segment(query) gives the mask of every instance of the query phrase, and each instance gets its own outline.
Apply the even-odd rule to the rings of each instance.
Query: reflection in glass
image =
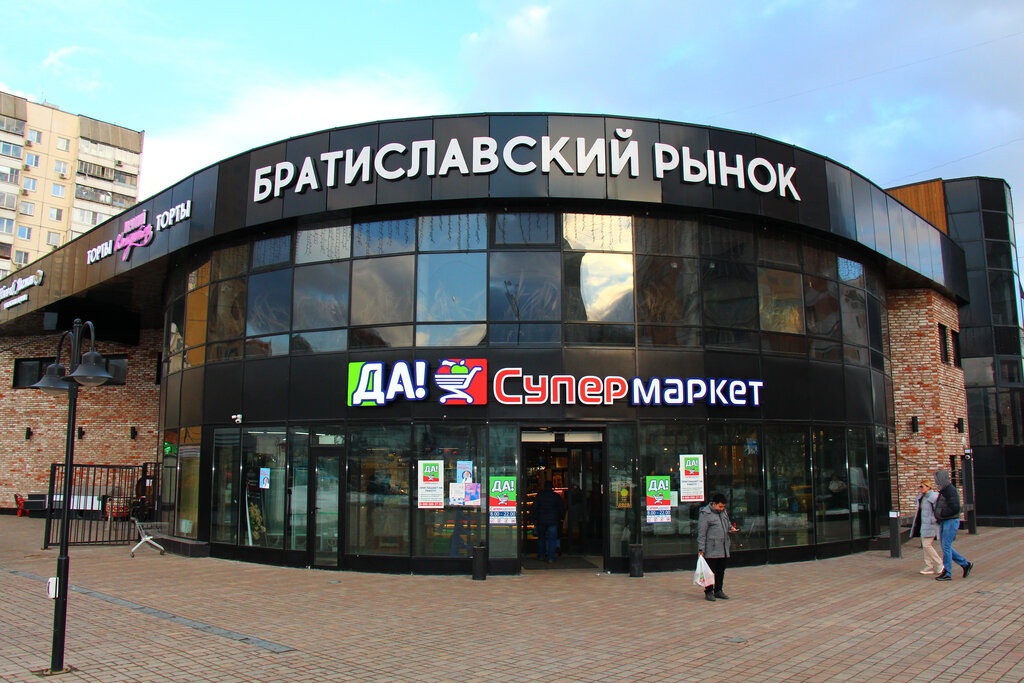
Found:
[[[800,268],[800,254],[799,243],[792,237],[788,235],[776,236],[771,236],[767,234],[762,234],[759,239],[759,258],[760,262],[796,268]]]
[[[300,330],[343,326],[348,324],[349,286],[349,262],[336,262],[296,268],[294,274],[293,329]]]
[[[504,213],[496,215],[495,230],[495,245],[555,244],[555,214],[537,213]]]
[[[481,250],[486,248],[487,224],[487,215],[482,213],[475,214],[457,214],[433,216],[423,216],[418,219],[419,251],[456,251]]]
[[[566,294],[566,319],[600,322],[632,322],[634,318],[633,277],[632,257],[625,254],[590,253],[568,253],[564,254]]]
[[[583,324],[565,324],[565,344],[632,346],[635,344],[635,331],[633,325]]]
[[[488,328],[488,341],[491,346],[512,345],[558,345],[561,340],[561,324],[518,324],[491,324]]]
[[[681,256],[698,256],[699,222],[693,219],[682,220],[644,217],[633,217],[636,250],[637,254],[661,254]]]
[[[245,354],[247,358],[266,357],[286,355],[289,353],[289,335],[285,334],[260,337],[246,339],[245,344]]]
[[[568,249],[579,250],[604,251],[632,251],[633,240],[632,231],[632,219],[628,216],[621,216],[586,214],[563,214],[563,238]]]
[[[290,264],[291,235],[284,235],[277,237],[254,241],[253,246],[253,261],[252,266],[254,270],[267,267]]]
[[[845,429],[838,427],[818,428],[811,432],[813,465],[816,476],[815,502],[817,537],[819,543],[849,540],[851,532],[851,499],[846,457]]]
[[[837,257],[832,249],[822,246],[818,246],[812,243],[805,243],[803,248],[804,254],[805,271],[808,273],[831,279],[836,279],[837,275]]]
[[[296,235],[296,249],[295,260],[297,264],[324,261],[330,261],[349,258],[351,250],[351,225],[346,223],[334,226],[311,229],[299,230]]]
[[[350,348],[354,349],[361,348],[375,348],[390,347],[394,348],[409,347],[413,346],[413,327],[409,325],[369,328],[359,328],[350,330]]]
[[[646,482],[645,476],[670,475],[673,494],[677,494],[680,488],[679,475],[679,455],[704,454],[704,431],[702,425],[685,425],[674,423],[640,425],[640,436],[639,468],[642,482]],[[681,502],[671,508],[671,521],[663,523],[646,523],[646,515],[640,525],[644,554],[647,558],[683,554],[696,554],[697,519],[700,502]]]
[[[193,427],[182,430],[182,441],[178,450],[178,490],[175,535],[187,538],[198,538],[199,486],[201,427]]]
[[[310,331],[293,334],[291,342],[291,354],[343,351],[347,349],[348,330],[344,329],[337,330]]]
[[[206,340],[206,334],[208,314],[208,289],[204,287],[188,293],[187,297],[185,331],[184,342],[186,347],[191,347],[203,344]],[[181,340],[175,340],[178,344]]]
[[[246,326],[246,334],[251,336],[288,331],[291,320],[291,298],[292,272],[290,268],[250,276],[249,280],[247,321]]]
[[[238,278],[215,283],[210,286],[210,295],[208,329],[208,340],[213,341],[228,339],[242,336],[245,325],[246,284],[244,279]]]
[[[412,218],[377,221],[365,223],[356,223],[353,228],[353,256],[377,255],[406,252],[412,251],[415,247],[416,227],[416,220]]]
[[[415,340],[416,346],[478,346],[483,343],[486,335],[486,324],[470,324],[466,325],[416,325]]]
[[[210,277],[210,261],[205,261],[187,275],[187,290],[191,291],[199,287],[204,286],[209,283]]]
[[[990,302],[991,308],[992,324],[999,325],[1010,325],[1017,326],[1018,322],[1016,318],[1016,300],[1017,288],[1014,283],[1015,279],[1013,272],[1004,272],[992,271],[988,274],[989,280]]]
[[[806,439],[806,429],[793,426],[765,425],[765,456],[767,480],[769,548],[813,544],[813,525],[812,485]]]
[[[749,262],[754,260],[754,235],[747,227],[733,227],[736,223],[723,220],[710,220],[704,224],[704,237],[703,248],[705,257],[735,262],[740,261]]]
[[[765,268],[758,268],[759,282],[758,286],[760,319],[761,330],[798,334],[804,334],[802,290],[802,278],[799,273]]]
[[[756,273],[754,266],[718,261],[704,261],[703,266],[702,288],[704,304],[703,311],[705,325],[733,328],[757,329],[758,309]]]
[[[868,461],[868,451],[870,440],[870,428],[857,427],[849,429],[847,433],[847,448],[849,467],[849,485],[854,538],[866,538],[871,536],[871,512],[868,481],[869,470]],[[883,438],[886,430],[881,429]]]
[[[419,256],[417,272],[417,321],[465,321],[484,320],[486,316],[485,290],[486,286],[486,253],[448,254],[423,254]]]
[[[638,321],[695,325],[700,324],[700,301],[698,278],[698,261],[694,259],[684,259],[661,256],[637,255],[636,262]]]
[[[561,320],[561,309],[560,254],[556,252],[493,252],[490,257],[489,293],[488,298],[489,320]]]
[[[844,258],[838,257],[838,277],[844,284],[863,288],[865,284],[865,277],[863,264]]]
[[[841,302],[843,337],[845,342],[867,346],[868,342],[867,315],[865,295],[863,291],[845,285],[841,287]]]
[[[611,541],[609,545],[609,555],[613,557],[628,557],[629,544],[634,542],[638,526],[633,501],[638,501],[639,492],[635,490],[634,473],[637,455],[636,451],[637,445],[636,426],[631,424],[608,425],[606,429],[609,485],[611,495],[605,496],[608,503],[608,537]]]
[[[284,548],[284,527],[286,488],[286,432],[284,427],[260,427],[243,429],[243,445],[241,475],[242,488],[241,509],[241,526],[238,545],[277,548]]]
[[[213,448],[213,476],[211,496],[211,542],[233,544],[237,542],[238,527],[239,471],[241,453],[240,430],[236,428],[214,429]]]
[[[756,425],[746,424],[712,423],[707,426],[707,453],[705,459],[707,478],[705,486],[708,498],[715,493],[723,493],[727,499],[727,507],[730,517],[741,531],[732,537],[732,551],[765,548],[765,516],[760,442]]]
[[[517,425],[505,425],[491,424],[488,429],[489,450],[488,455],[487,479],[482,479],[489,484],[491,477],[519,477],[519,467],[520,439]],[[489,557],[494,558],[513,558],[518,556],[518,547],[519,531],[522,520],[517,525],[489,524]]]
[[[455,505],[449,497],[451,483],[481,483],[481,502],[486,493],[483,440],[485,435],[484,427],[476,425],[417,425],[415,434],[416,460],[441,460],[445,502],[444,509],[415,509],[414,534],[415,540],[413,556],[456,557],[470,557],[474,545],[487,539],[484,524],[484,504],[473,506]],[[456,479],[459,462],[469,462],[470,481]],[[418,500],[417,492],[413,491],[413,500]]]
[[[638,327],[638,344],[642,346],[695,347],[701,346],[701,328],[670,326],[661,326],[647,325]]]
[[[363,260],[353,262],[351,309],[351,325],[361,325],[411,321],[413,313],[414,269],[414,255],[406,255],[383,258]]]
[[[184,344],[184,336],[183,336],[185,312],[185,298],[175,300],[175,302],[167,309],[165,316],[165,335],[164,348],[166,352],[170,354],[177,353],[183,350]],[[205,334],[205,321],[204,323],[204,336]]]
[[[241,339],[228,342],[208,345],[207,362],[213,362],[237,360],[242,358],[243,345]]]
[[[219,280],[244,274],[247,268],[249,249],[249,244],[244,244],[219,250],[213,253],[211,262],[212,280]]]
[[[804,276],[804,306],[807,334],[835,338],[839,338],[841,334],[840,319],[839,291],[837,283],[821,278]]]
[[[288,435],[289,465],[288,469],[290,498],[288,517],[289,534],[287,547],[292,550],[306,550],[307,514],[307,490],[309,483],[309,434],[306,428],[290,427]],[[337,505],[335,505],[335,515],[337,511]],[[334,491],[337,493],[337,483]]]
[[[349,554],[407,555],[409,551],[410,451],[411,426],[406,425],[354,425],[351,430],[347,460],[347,484],[346,549]]]

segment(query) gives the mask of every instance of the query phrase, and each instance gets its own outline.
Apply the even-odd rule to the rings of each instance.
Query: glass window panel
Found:
[[[770,333],[761,334],[762,350],[767,353],[783,354],[788,355],[806,356],[807,352],[807,341],[804,336]]]
[[[963,180],[944,182],[944,192],[947,210],[950,213],[980,210],[978,185],[976,179],[967,179]]]
[[[636,253],[646,253],[685,256],[699,256],[698,247],[700,231],[700,225],[697,220],[689,219],[684,220],[642,217],[633,217]]]
[[[638,321],[695,325],[700,324],[700,303],[698,267],[699,263],[696,259],[685,259],[662,256],[637,255],[636,262]]]
[[[821,278],[804,276],[804,307],[807,333],[811,335],[830,337],[838,339],[841,335],[840,318],[839,289],[837,283]]]
[[[416,218],[406,218],[360,223],[356,223],[353,228],[353,256],[376,255],[409,252],[414,250],[416,233]]]
[[[191,292],[187,295],[186,316],[186,322],[184,342],[187,347],[191,347],[203,344],[206,340],[206,331],[208,315],[208,289],[205,287]]]
[[[250,338],[245,341],[245,354],[247,358],[268,357],[286,355],[289,353],[289,335],[285,334],[278,335]]]
[[[291,348],[291,354],[310,353],[320,353],[346,350],[348,346],[348,331],[344,329],[338,330],[308,331],[292,335]]]
[[[633,273],[632,256],[625,254],[590,253],[568,253],[564,255],[566,291],[566,320],[581,320],[607,322],[632,322],[634,318]]]
[[[419,217],[418,221],[419,251],[456,251],[481,250],[486,248],[487,224],[487,215],[482,213],[474,214],[457,214]]]
[[[191,291],[197,288],[208,284],[210,279],[210,261],[206,261],[195,269],[189,272],[187,279],[187,290]]]
[[[846,459],[846,436],[844,428],[833,427],[812,430],[812,451],[816,476],[815,502],[817,537],[819,543],[849,540],[851,536],[851,504],[849,474]]]
[[[841,303],[843,336],[844,342],[864,345],[868,343],[868,332],[866,302],[866,296],[863,291],[843,285],[841,289]]]
[[[282,427],[260,427],[243,429],[243,441],[241,474],[242,490],[241,528],[238,541],[239,545],[278,548],[284,548],[284,520],[285,516],[287,448],[286,429]]]
[[[704,236],[703,245],[704,256],[711,258],[735,262],[740,261],[749,262],[754,260],[754,235],[749,229],[738,227],[730,227],[725,221],[713,221],[704,224]]]
[[[848,364],[861,365],[867,365],[869,360],[868,348],[844,344],[843,348],[844,352],[844,358]]]
[[[246,272],[249,249],[247,244],[214,251],[211,262],[212,279],[219,280],[240,275]]]
[[[1022,382],[1022,364],[1020,359],[1004,360],[999,360],[1000,380],[1001,383],[1018,383]],[[979,360],[977,359],[963,359],[963,365],[966,378],[968,374],[967,365],[968,360]],[[968,379],[967,383],[972,383]]]
[[[811,339],[809,352],[812,359],[822,360],[836,362],[842,362],[843,356],[842,344],[837,341]]]
[[[470,321],[486,319],[486,253],[465,253],[461,254],[424,254],[419,256],[417,272],[417,321]]]
[[[840,257],[838,259],[838,276],[840,281],[847,285],[864,288],[865,283],[864,267],[861,263]]]
[[[755,425],[712,423],[707,426],[707,451],[705,462],[707,473],[705,488],[708,500],[714,493],[721,493],[726,496],[729,516],[741,531],[732,537],[732,551],[765,548],[765,511],[761,448],[757,429]]]
[[[177,353],[184,349],[184,337],[185,299],[178,299],[167,309],[165,317],[165,341],[164,350],[168,353]],[[204,326],[204,336],[205,334],[205,324]]]
[[[164,434],[164,440],[161,459],[161,476],[159,521],[167,525],[168,530],[176,528],[174,522],[174,514],[177,509],[176,498],[178,491],[177,483],[179,438],[177,430],[167,430]]]
[[[245,311],[247,295],[246,283],[244,279],[238,278],[215,283],[210,286],[210,294],[208,328],[208,340],[213,341],[223,340],[242,336],[245,328]]]
[[[495,346],[520,345],[558,345],[561,341],[561,324],[529,324],[517,323],[515,324],[493,324],[488,326],[488,340],[490,345]]]
[[[487,329],[485,324],[472,324],[468,325],[417,325],[415,333],[416,346],[424,347],[433,346],[478,346],[484,343]]]
[[[706,346],[725,348],[750,350],[755,351],[759,349],[760,343],[760,337],[757,332],[731,329],[705,328],[703,333]]]
[[[702,278],[703,308],[704,322],[708,325],[736,328],[756,329],[758,317],[757,276],[753,266],[721,261],[704,261]]]
[[[288,486],[290,499],[288,513],[288,540],[287,547],[292,550],[304,551],[307,547],[307,515],[308,501],[307,496],[309,481],[309,434],[306,428],[290,427],[288,435],[289,465],[288,470],[289,479]],[[337,480],[335,480],[335,495],[337,492]]]
[[[989,286],[992,323],[996,325],[1017,325],[1016,314],[1016,303],[1017,289],[1013,272],[1002,272],[994,271],[989,273]]]
[[[293,328],[298,330],[344,326],[348,324],[349,310],[349,262],[336,262],[296,268],[294,272],[293,316]]]
[[[989,268],[1002,269],[1010,270],[1013,266],[1012,257],[1012,251],[1009,244],[1004,242],[990,241],[986,241],[986,250],[987,264]]]
[[[184,355],[184,368],[200,366],[205,362],[205,346],[198,346],[187,350]]]
[[[488,492],[484,479],[486,471],[484,459],[485,447],[485,427],[476,425],[418,425],[415,432],[416,458],[420,460],[442,460],[442,479],[446,501],[444,509],[414,509],[414,556],[437,557],[471,557],[473,546],[486,540],[485,514],[483,505],[467,506],[453,504],[449,497],[449,484],[477,483],[482,485],[481,498]],[[460,463],[469,463],[470,480],[456,478]],[[418,500],[417,492],[412,499]]]
[[[246,330],[247,335],[261,335],[288,330],[291,322],[292,284],[292,269],[284,269],[251,276],[249,280],[248,299],[248,308]]]
[[[414,256],[410,255],[398,256],[352,262],[351,325],[361,325],[411,321],[413,316],[414,270]]]
[[[758,268],[758,284],[760,325],[763,330],[796,334],[804,334],[804,326],[802,290],[803,288],[802,277],[799,273],[765,268]]]
[[[256,269],[289,264],[290,260],[291,235],[285,235],[256,241],[253,245],[252,269]]]
[[[813,529],[812,481],[810,471],[810,460],[808,456],[806,430],[798,427],[765,425],[765,457],[767,478],[769,547],[781,547],[810,544],[814,542]]]
[[[600,251],[632,251],[633,240],[632,231],[632,219],[628,216],[620,216],[585,214],[564,214],[563,219],[563,238],[568,249]]]
[[[299,230],[296,236],[296,250],[295,259],[296,263],[309,263],[321,261],[328,261],[349,258],[351,250],[351,224],[342,224],[334,226],[313,229]]]
[[[489,293],[488,298],[490,320],[512,320],[561,320],[561,308],[560,254],[556,252],[493,252],[490,257]]]
[[[800,268],[800,244],[796,239],[787,235],[775,236],[762,233],[759,239],[759,262],[796,268]]]
[[[413,346],[413,328],[410,324],[403,326],[396,326],[372,328],[362,328],[350,330],[350,348],[354,349],[361,348],[373,348],[390,347],[397,348]]]
[[[348,554],[409,555],[410,453],[411,427],[407,425],[356,425],[351,429],[347,457],[347,483],[346,550]]]
[[[962,362],[965,379],[965,384],[969,386],[992,386],[995,384],[994,367],[994,359],[991,357],[979,357],[977,358],[964,358]],[[1016,361],[1016,365],[1020,366],[1020,361]],[[1011,362],[1013,361],[1000,361],[1000,363]]]
[[[635,512],[639,502],[634,473],[636,468],[637,446],[637,437],[635,425],[609,425],[606,431],[610,495],[606,496],[608,507],[608,537],[611,541],[609,545],[609,555],[613,557],[627,557],[630,543],[635,542],[638,525]]]
[[[555,214],[539,213],[508,213],[497,215],[495,221],[495,245],[516,245],[537,244],[550,245],[555,243]]]
[[[209,351],[207,361],[212,362],[238,360],[242,358],[243,346],[241,339],[229,342],[212,344],[207,347]]]
[[[192,427],[183,430],[181,442],[178,449],[178,489],[175,531],[174,535],[193,539],[198,537],[199,480],[200,460],[201,428]]]
[[[226,543],[233,544],[237,542],[238,526],[239,479],[238,475],[241,461],[241,450],[240,429],[214,429],[213,440],[213,478],[211,496],[211,541],[217,543]]]
[[[824,246],[820,246],[810,243],[805,243],[803,248],[804,254],[805,271],[812,274],[832,279],[837,279],[837,258],[834,252]]]
[[[625,325],[567,324],[565,328],[565,344],[632,346],[635,345],[635,336],[634,325]]]
[[[866,538],[872,536],[871,525],[871,510],[869,488],[869,428],[850,428],[847,433],[847,452],[849,468],[849,479],[850,507],[853,520],[853,538]]]
[[[679,455],[704,454],[704,428],[700,425],[666,424],[640,425],[640,443],[639,460],[641,481],[646,482],[645,476],[670,476],[672,492],[677,496],[680,488],[679,475]],[[683,554],[696,554],[697,519],[701,502],[681,502],[671,508],[671,521],[664,523],[646,523],[646,516],[641,521],[640,528],[645,557],[659,557]]]
[[[975,212],[966,213],[950,214],[948,223],[951,237],[958,242],[980,240],[982,237],[981,213]]]
[[[487,479],[482,480],[489,484],[491,477],[519,477],[520,438],[517,426],[492,424],[488,427],[488,456]],[[519,525],[489,524],[489,557],[494,558],[518,558]]]
[[[700,328],[687,327],[646,325],[638,327],[638,344],[642,346],[689,347],[701,347],[701,332]]]
[[[1010,240],[1010,234],[1008,217],[1005,213],[987,212],[983,212],[982,216],[985,238],[1006,241]]]

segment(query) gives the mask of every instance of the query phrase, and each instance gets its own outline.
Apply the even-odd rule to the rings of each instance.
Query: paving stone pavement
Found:
[[[1024,575],[1020,570],[1024,529],[982,527],[975,537],[961,531],[955,547],[978,565],[969,579],[940,583],[917,573],[922,563],[920,549],[905,544],[903,559],[891,559],[887,552],[871,552],[820,561],[728,569],[725,580],[730,600],[707,603],[687,572],[649,573],[641,579],[586,570],[541,571],[477,581],[464,577],[362,574],[272,567],[214,559],[189,559],[142,548],[132,560],[126,547],[71,547],[70,577],[77,590],[69,596],[66,662],[74,671],[46,680],[71,681],[587,681],[665,680],[676,681],[1024,681]],[[57,549],[41,550],[42,520],[0,515],[0,681],[41,681],[33,672],[49,667],[53,604],[46,596],[44,577],[54,575]]]

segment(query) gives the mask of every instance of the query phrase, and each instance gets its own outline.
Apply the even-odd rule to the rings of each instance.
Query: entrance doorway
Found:
[[[307,551],[309,564],[316,567],[333,568],[338,566],[341,519],[341,467],[345,449],[336,447],[319,447],[311,449],[312,476],[309,481],[307,506],[308,514],[307,528],[309,529]]]
[[[521,535],[520,544],[523,567],[527,569],[554,568],[603,568],[604,510],[604,485],[603,431],[561,431],[539,430],[522,432],[521,455],[521,477],[523,493]],[[533,517],[533,503],[547,481],[562,500],[565,515],[563,523],[558,530],[558,548],[555,561],[549,564],[538,559],[539,543]]]

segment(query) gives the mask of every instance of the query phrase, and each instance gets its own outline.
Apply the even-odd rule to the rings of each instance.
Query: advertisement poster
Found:
[[[464,485],[465,493],[465,505],[469,507],[479,507],[481,503],[481,487],[480,483],[468,483]]]
[[[458,460],[456,468],[456,482],[463,484],[473,483],[473,461],[468,461]]]
[[[628,478],[620,477],[613,480],[611,492],[615,497],[615,507],[618,509],[630,509],[632,506],[632,500],[631,491],[632,483]]]
[[[679,456],[680,462],[680,487],[679,498],[680,502],[702,502],[705,498],[704,466],[702,454],[682,454]]]
[[[443,467],[443,460],[419,460],[418,465],[418,509],[444,509],[444,493],[442,477]]]
[[[465,506],[465,485],[463,484],[453,482],[449,484],[449,506]]]
[[[669,476],[656,475],[646,477],[646,508],[647,514],[646,519],[647,523],[666,523],[671,522],[671,484]]]
[[[516,477],[506,477],[494,476],[490,478],[489,499],[489,519],[491,524],[510,525],[516,524],[516,502],[517,496]]]
[[[264,489],[270,489],[270,468],[259,468],[259,488]]]

